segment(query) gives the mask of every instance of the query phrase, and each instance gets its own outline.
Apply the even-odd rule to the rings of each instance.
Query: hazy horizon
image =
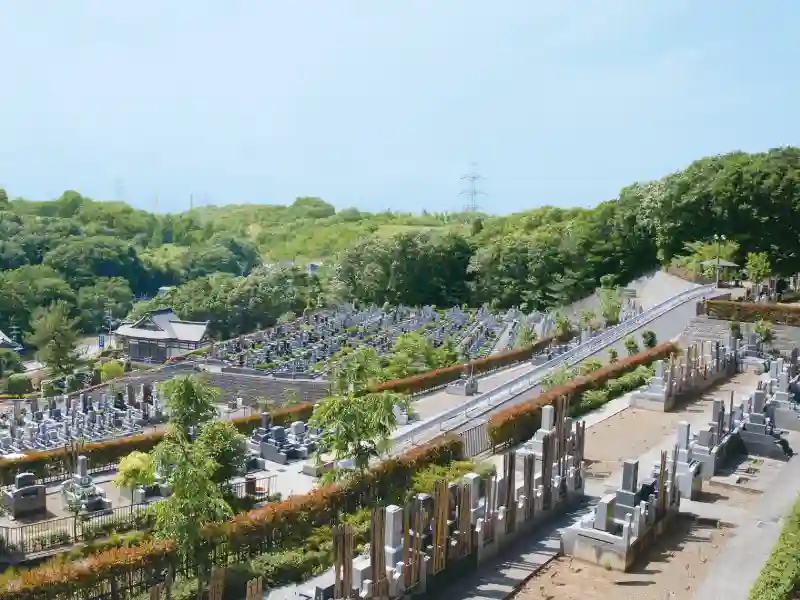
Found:
[[[267,0],[206,0],[109,4],[100,0],[42,1],[37,3],[7,2],[0,7],[0,34],[8,50],[0,55],[6,85],[0,104],[0,185],[13,197],[48,201],[70,188],[96,200],[121,200],[150,211],[158,195],[159,212],[182,212],[193,193],[195,206],[257,203],[285,205],[302,196],[320,197],[340,209],[353,206],[369,212],[458,212],[464,205],[462,176],[477,161],[483,212],[502,214],[543,206],[590,206],[615,197],[623,186],[675,172],[700,157],[738,150],[750,152],[798,143],[800,129],[794,107],[800,85],[791,75],[799,48],[800,10],[788,0],[732,7],[721,0],[643,3],[632,0],[598,0],[589,5],[572,0],[547,4],[508,0],[383,1],[345,0],[329,4]]]

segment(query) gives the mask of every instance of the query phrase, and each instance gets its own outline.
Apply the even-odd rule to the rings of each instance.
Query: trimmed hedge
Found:
[[[39,478],[57,477],[65,472],[68,467],[69,453],[63,448],[27,453],[24,457],[16,460],[0,458],[0,484],[5,485],[13,484],[15,475],[21,472],[32,472]],[[134,451],[148,452],[162,440],[165,435],[162,431],[86,444],[83,453],[88,457],[90,469],[115,464],[125,456]],[[313,412],[313,404],[300,404],[271,411],[273,421],[278,425],[289,426],[292,422],[300,420],[307,421]],[[249,434],[260,425],[260,415],[231,419],[231,421],[241,433]]]
[[[531,401],[513,406],[492,415],[489,422],[489,437],[495,446],[522,442],[531,438],[539,428],[541,421],[541,408],[554,403],[559,397],[566,396],[573,402],[584,392],[601,388],[608,381],[619,377],[634,370],[641,365],[648,365],[656,360],[665,358],[679,351],[678,346],[671,342],[667,342],[645,351],[608,365],[586,376],[578,377],[567,383],[553,388],[540,394]]]
[[[407,378],[387,381],[373,388],[372,391],[389,391],[407,394],[416,394],[431,390],[456,381],[461,377],[467,365],[460,364],[452,366],[429,371]],[[544,338],[527,347],[497,353],[471,362],[473,374],[477,375],[489,372],[527,360],[549,347],[555,338]]]
[[[208,526],[203,534],[213,546],[221,546],[240,557],[257,555],[269,550],[285,547],[293,540],[307,537],[318,527],[336,522],[341,514],[349,514],[374,501],[402,494],[411,487],[416,473],[432,465],[445,465],[462,458],[463,444],[459,436],[445,435],[397,457],[386,460],[372,470],[344,482],[324,486],[302,496],[292,496],[280,502],[263,506],[247,513],[238,515],[229,522]],[[83,560],[64,562],[51,562],[0,582],[0,596],[5,600],[28,600],[53,597],[59,593],[76,593],[111,580],[124,580],[138,571],[161,567],[175,557],[173,541],[156,542],[146,541],[143,545],[131,548],[116,548],[93,555]]]
[[[780,295],[778,302],[781,303],[795,303],[800,302],[800,291],[793,291],[789,290]]]
[[[790,515],[786,519],[777,542],[770,556],[749,593],[748,600],[793,600],[800,591],[800,495]]]
[[[762,319],[778,324],[783,324],[791,326],[800,326],[800,306],[796,306],[781,304],[767,304],[747,302],[723,301],[712,300],[705,302],[705,314],[711,317],[723,320],[745,322],[756,322]]]

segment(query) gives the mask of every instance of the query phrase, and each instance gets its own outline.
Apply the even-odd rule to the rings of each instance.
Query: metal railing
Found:
[[[420,444],[440,433],[451,431],[507,402],[513,398],[537,386],[552,369],[561,365],[571,367],[639,329],[681,305],[711,292],[715,289],[713,285],[706,285],[686,290],[661,302],[635,317],[608,329],[597,336],[540,365],[535,366],[511,380],[468,400],[462,405],[443,412],[396,434],[393,439],[395,452],[402,452],[406,447]]]
[[[0,556],[20,554],[26,556],[65,548],[79,542],[88,542],[135,530],[147,529],[151,524],[151,514],[147,510],[162,499],[158,499],[147,503],[135,504],[73,516],[59,517],[40,521],[9,526],[0,526]],[[240,481],[230,484],[231,493],[238,499],[249,499],[255,502],[271,500],[277,489],[277,474],[271,473],[264,476],[246,476],[244,481]]]

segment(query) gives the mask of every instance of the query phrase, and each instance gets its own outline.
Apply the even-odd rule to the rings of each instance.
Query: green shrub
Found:
[[[641,333],[641,337],[644,347],[649,349],[655,347],[657,344],[657,337],[655,333],[651,330],[647,330]]]
[[[15,374],[10,375],[7,381],[7,391],[9,395],[15,396],[19,396],[33,392],[33,388],[31,380],[23,374],[19,374],[15,373]]]
[[[768,304],[745,302],[711,300],[704,303],[705,313],[711,317],[724,320],[743,322],[756,322],[763,320],[778,324],[793,326],[800,326],[800,306],[796,306],[781,304]]]

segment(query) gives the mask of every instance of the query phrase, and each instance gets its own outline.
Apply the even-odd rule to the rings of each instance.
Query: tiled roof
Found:
[[[150,313],[135,323],[122,325],[114,331],[115,335],[148,340],[198,342],[202,340],[207,331],[209,322],[194,322],[180,320],[171,309],[162,309]]]

